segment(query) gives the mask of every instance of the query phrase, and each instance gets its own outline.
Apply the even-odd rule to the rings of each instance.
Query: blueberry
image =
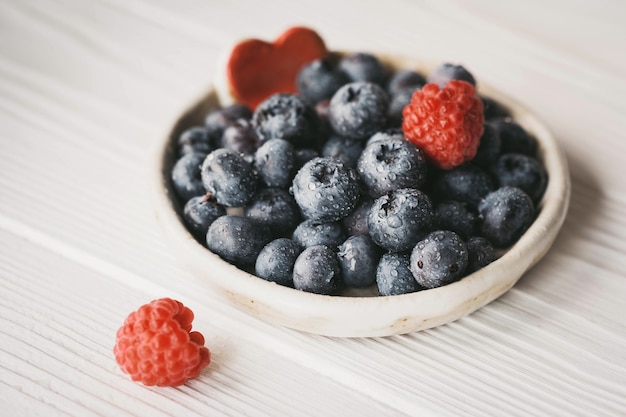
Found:
[[[468,260],[467,272],[468,274],[476,271],[491,263],[497,258],[497,254],[492,244],[485,238],[478,236],[473,236],[467,240]]]
[[[342,57],[339,62],[339,69],[346,74],[350,82],[368,82],[375,83],[381,87],[385,86],[388,78],[388,70],[378,58],[372,54],[359,52],[361,53],[355,53]]]
[[[336,292],[339,286],[340,278],[340,273],[339,264],[335,252],[329,247],[322,245],[317,245],[306,248],[297,258],[294,265],[293,274],[293,280],[294,288],[304,291],[313,293],[330,295]]]
[[[543,165],[535,158],[524,154],[514,153],[507,153],[500,156],[497,161],[492,167],[491,171],[496,178],[500,186],[512,186],[520,188],[528,194],[535,203],[539,201],[543,195],[547,185],[547,173]]]
[[[291,239],[285,238],[278,238],[268,243],[259,253],[255,263],[255,274],[261,278],[273,282],[286,286],[293,286],[293,270],[295,262],[301,251],[299,245]]]
[[[496,129],[500,137],[502,145],[501,152],[504,153],[521,153],[531,156],[535,156],[537,152],[537,140],[533,137],[520,125],[512,120],[508,118],[506,119],[501,119],[490,122],[492,126]]]
[[[417,282],[422,286],[426,288],[434,288],[443,286],[459,280],[465,273],[468,260],[468,252],[466,244],[456,233],[449,231],[438,230],[432,232],[422,240],[416,244],[411,253],[410,262],[410,268]]]
[[[332,133],[332,127],[328,117],[330,105],[330,98],[317,102],[315,105],[315,110],[317,114],[318,118],[318,140],[311,145],[317,147],[321,146],[321,142],[326,138]]]
[[[466,68],[461,65],[457,65],[449,63],[444,63],[429,74],[427,79],[428,83],[435,83],[442,89],[450,80],[460,80],[465,81],[475,86],[476,82],[473,76]]]
[[[377,266],[376,277],[376,282],[380,296],[385,296],[398,295],[420,291],[424,288],[417,283],[410,269],[410,254],[404,253],[389,252],[382,255]]]
[[[259,137],[262,143],[270,139],[283,139],[289,141],[296,147],[308,147],[314,142],[318,133],[318,117],[315,109],[305,102],[303,98],[294,94],[278,93],[271,96],[259,104],[254,113],[252,118],[252,122]]]
[[[369,194],[373,197],[377,197],[396,189],[407,188],[420,188],[425,182],[427,171],[427,161],[424,152],[411,143],[403,139],[376,140],[365,148],[360,157],[357,164],[357,171]]]
[[[302,248],[319,245],[324,245],[336,249],[345,239],[345,233],[340,222],[334,222],[320,223],[313,220],[305,220],[296,227],[292,235],[292,239],[299,244]]]
[[[177,144],[179,157],[189,153],[193,153],[208,154],[214,149],[211,143],[211,136],[209,131],[206,127],[200,126],[194,126],[183,131],[179,137]]]
[[[492,98],[484,96],[481,96],[480,98],[483,104],[483,109],[484,117],[486,121],[497,119],[509,118],[511,116],[510,112],[504,105]]]
[[[484,130],[475,156],[472,162],[477,165],[483,168],[487,168],[491,165],[496,162],[501,152],[502,145],[499,133],[491,124],[487,123],[484,126]]]
[[[466,202],[472,207],[477,207],[483,197],[496,188],[492,179],[486,171],[476,165],[470,164],[465,164],[446,171],[441,171],[432,184],[433,189],[433,193],[440,201],[445,200],[454,200]]]
[[[343,224],[347,235],[369,234],[369,230],[367,224],[367,220],[369,212],[373,204],[374,200],[370,199],[366,199],[366,200],[359,204],[355,210],[343,219]]]
[[[466,239],[473,235],[477,232],[477,223],[478,219],[477,214],[466,202],[450,200],[439,203],[435,209],[434,216],[433,227],[437,229],[455,231],[461,238]]]
[[[250,120],[252,116],[252,111],[248,106],[236,103],[225,107],[220,107],[209,111],[205,118],[205,125],[214,140],[214,147],[219,147],[224,130],[239,119]]]
[[[257,221],[252,218],[232,215],[226,215],[218,218],[211,224],[208,230],[206,238],[207,246],[210,250],[226,260],[239,265],[254,265],[258,255],[265,245],[272,240],[272,235],[268,225]]]
[[[348,237],[340,246],[337,254],[343,282],[346,286],[353,288],[364,288],[374,284],[376,281],[376,269],[382,252],[380,247],[376,245],[368,235],[356,235]]]
[[[172,169],[171,176],[174,189],[180,198],[185,202],[194,196],[204,195],[206,191],[201,178],[201,167],[206,156],[205,154],[194,153],[190,153],[184,155],[176,161]]]
[[[264,188],[257,193],[251,203],[244,208],[244,213],[246,217],[253,218],[268,225],[274,236],[279,237],[290,236],[295,227],[300,223],[301,219],[300,213],[297,205],[292,195],[284,189],[278,188]]]
[[[426,80],[423,75],[413,70],[401,70],[394,73],[388,82],[387,89],[388,93],[392,96],[407,90],[413,91],[421,87],[426,84]]]
[[[228,207],[239,207],[243,206],[249,202],[255,194],[257,187],[257,175],[251,164],[246,161],[241,155],[234,151],[221,148],[214,151],[209,154],[204,161],[201,168],[202,181],[206,190],[215,198],[218,203]]]
[[[429,197],[424,193],[415,189],[406,188],[392,191],[375,200],[368,215],[368,227],[370,236],[380,246],[390,251],[400,252],[409,250],[430,231],[432,222],[433,214],[432,204]]]
[[[204,240],[209,227],[217,218],[226,214],[226,210],[223,206],[218,204],[207,195],[203,196],[197,196],[188,200],[183,209],[183,220],[189,231],[199,240]]]
[[[326,99],[330,99],[335,92],[344,84],[348,82],[346,74],[338,70],[331,60],[327,58],[325,59],[317,59],[304,66],[299,72],[296,79],[296,84],[298,92],[304,97],[312,103],[317,103]]]
[[[337,135],[331,135],[324,144],[321,150],[321,156],[326,157],[331,157],[340,160],[346,165],[353,168],[356,167],[357,161],[361,154],[364,148],[363,141],[351,138],[347,138]]]
[[[267,187],[277,187],[288,188],[292,181],[295,173],[295,152],[292,144],[284,139],[270,139],[263,144],[257,151],[255,155],[255,164],[261,180]]]
[[[292,188],[293,194],[304,216],[309,219],[317,220],[321,222],[337,221],[345,217],[352,212],[358,203],[360,194],[358,175],[355,170],[346,166],[340,161],[330,158],[317,157],[306,163],[298,172],[294,178]]]
[[[241,154],[253,156],[259,146],[259,140],[253,127],[249,120],[242,119],[238,119],[225,129],[222,135],[221,144],[223,148],[229,149]]]
[[[386,92],[377,84],[366,82],[355,82],[344,85],[331,97],[329,112],[329,121],[334,131],[342,136],[358,139],[366,139],[386,126],[389,101]]]
[[[478,208],[481,235],[491,242],[496,247],[503,248],[511,245],[516,242],[531,224],[534,218],[535,212],[534,206],[531,198],[523,191],[516,187],[504,186],[488,194],[481,202]]]

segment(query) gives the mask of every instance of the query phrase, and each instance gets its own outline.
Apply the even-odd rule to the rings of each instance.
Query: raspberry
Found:
[[[116,360],[122,370],[130,376],[132,380],[141,382],[148,386],[178,386],[184,384],[187,380],[197,377],[203,368],[210,364],[210,350],[204,346],[204,337],[199,332],[191,331],[194,313],[180,302],[169,298],[161,298],[142,306],[127,317],[123,325],[118,331],[114,352]]]
[[[403,109],[403,123],[402,127],[406,138],[424,151],[433,164],[443,169],[450,169],[472,159],[476,153],[484,127],[484,118],[482,101],[476,96],[474,87],[468,82],[453,79],[440,89],[435,83],[428,84],[421,89],[414,92],[410,104]]]

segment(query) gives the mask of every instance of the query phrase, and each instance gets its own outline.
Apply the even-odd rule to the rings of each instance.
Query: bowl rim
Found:
[[[166,239],[182,264],[191,270],[193,276],[211,285],[239,308],[272,323],[310,333],[339,337],[386,336],[424,330],[456,320],[473,312],[499,297],[511,288],[523,274],[543,257],[552,245],[564,221],[569,207],[571,183],[567,161],[564,153],[549,130],[537,117],[516,101],[479,81],[477,88],[478,93],[502,103],[510,110],[513,120],[521,125],[537,138],[539,154],[548,173],[548,185],[538,207],[538,214],[533,223],[517,242],[494,262],[456,282],[437,288],[406,294],[390,296],[336,296],[313,294],[282,286],[259,278],[228,263],[199,243],[185,228],[181,215],[182,207],[173,190],[170,178],[171,168],[176,158],[175,146],[178,135],[190,122],[206,114],[213,106],[229,104],[212,85],[167,126],[166,134],[154,145],[151,169],[151,178],[156,215]],[[404,69],[413,69],[426,73],[436,66],[431,61],[374,52],[385,64]],[[221,273],[229,276],[220,278]]]

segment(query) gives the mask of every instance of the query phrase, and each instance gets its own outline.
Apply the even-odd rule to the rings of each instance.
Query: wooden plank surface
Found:
[[[0,396],[3,415],[266,415],[270,416],[325,415],[622,415],[626,414],[626,250],[626,188],[620,174],[626,162],[626,58],[620,53],[626,45],[626,7],[620,2],[480,2],[300,2],[142,1],[105,0],[90,2],[62,0],[53,3],[28,1],[0,3]],[[330,339],[271,326],[228,305],[177,265],[162,238],[152,211],[147,168],[150,146],[172,119],[210,84],[218,56],[231,42],[244,36],[273,37],[292,24],[307,24],[318,29],[331,47],[404,53],[464,62],[482,79],[537,111],[562,143],[570,162],[573,180],[571,211],[551,252],[507,294],[471,316],[442,327],[410,335],[380,339]],[[195,327],[204,333],[214,354],[213,364],[196,380],[179,389],[153,389],[130,382],[116,366],[111,352],[115,332],[129,312],[159,295],[177,297],[196,311]]]

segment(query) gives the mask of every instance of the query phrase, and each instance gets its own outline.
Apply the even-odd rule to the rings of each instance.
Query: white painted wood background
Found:
[[[487,1],[290,1],[112,0],[0,1],[0,416],[414,416],[418,415],[569,416],[626,416],[626,204],[626,3],[620,1],[550,0],[517,2]],[[399,53],[462,62],[480,79],[514,97],[539,114],[561,142],[571,165],[573,184],[571,208],[559,238],[548,255],[507,294],[471,316],[442,327],[410,335],[380,339],[331,339],[271,326],[224,303],[180,268],[162,240],[151,208],[146,176],[150,145],[165,132],[168,123],[210,84],[219,52],[244,35],[272,39],[294,23],[317,28],[330,47]],[[116,330],[130,311],[162,295],[177,298],[196,311],[195,328],[205,334],[214,361],[199,378],[178,389],[148,388],[130,381],[116,366],[112,353]]]

